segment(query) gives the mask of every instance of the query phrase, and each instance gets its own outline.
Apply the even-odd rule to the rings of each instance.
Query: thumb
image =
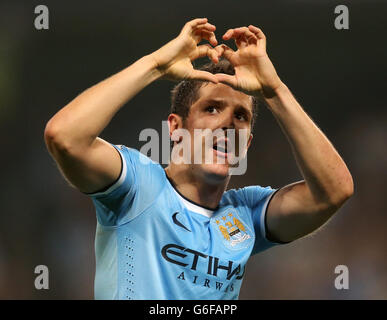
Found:
[[[219,82],[229,85],[234,88],[237,88],[237,79],[234,74],[234,76],[222,73],[219,73],[215,74],[216,77]]]
[[[189,78],[192,79],[199,80],[208,81],[212,82],[216,84],[220,82],[219,81],[215,75],[209,72],[198,70],[193,70]]]

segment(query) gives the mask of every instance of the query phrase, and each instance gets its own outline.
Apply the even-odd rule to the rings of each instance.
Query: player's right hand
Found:
[[[161,73],[161,78],[176,81],[187,79],[193,79],[213,82],[218,83],[218,79],[212,73],[193,69],[192,61],[201,57],[208,56],[214,63],[218,63],[219,59],[219,54],[212,46],[218,45],[214,32],[216,27],[208,22],[208,18],[198,18],[186,23],[178,36],[174,39],[150,55],[154,61],[157,71]],[[208,40],[210,44],[197,45],[203,40]]]

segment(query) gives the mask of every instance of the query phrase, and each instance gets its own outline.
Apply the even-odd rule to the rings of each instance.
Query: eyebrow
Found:
[[[218,104],[223,105],[225,104],[225,100],[221,98],[207,98],[203,100],[203,104],[211,103],[215,103]]]

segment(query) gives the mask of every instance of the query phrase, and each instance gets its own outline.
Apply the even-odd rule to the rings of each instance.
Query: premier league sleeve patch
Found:
[[[212,226],[215,230],[215,232],[222,240],[224,245],[230,249],[235,250],[239,250],[244,249],[254,244],[255,237],[251,227],[240,218],[236,211],[232,209],[228,209],[221,214],[216,216],[212,221]]]

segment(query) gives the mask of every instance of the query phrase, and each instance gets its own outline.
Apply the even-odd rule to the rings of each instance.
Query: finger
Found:
[[[255,33],[250,30],[246,27],[239,27],[241,28],[230,29],[223,35],[223,39],[226,40],[228,40],[232,38],[236,38],[242,36],[246,37],[247,38],[252,37],[256,37]]]
[[[208,23],[208,19],[206,18],[198,18],[200,19],[195,19],[186,23],[183,28],[181,32],[187,34],[191,34],[196,28],[201,27],[205,25],[207,25],[206,28],[212,28],[216,27]],[[213,31],[215,30],[211,30],[209,31]]]
[[[221,57],[223,55],[224,51],[223,45],[219,45],[215,47],[214,50],[216,50],[218,54],[218,57]]]
[[[262,30],[259,28],[255,26],[251,25],[248,26],[250,27],[248,27],[250,31],[254,33],[258,39],[265,39],[266,37]]]
[[[239,27],[241,28],[230,29],[223,35],[223,39],[225,40],[234,39],[238,49],[243,48],[249,45],[250,44],[257,44],[258,39],[257,38],[254,33],[250,31],[247,27]]]
[[[214,32],[216,29],[217,28],[213,25],[209,23],[204,23],[206,24],[199,25],[196,27],[192,28],[191,32],[194,34],[198,32],[199,31]]]
[[[209,72],[198,70],[193,70],[193,71],[190,77],[192,79],[199,80],[208,81],[212,82],[216,84],[220,82],[219,81],[215,75]]]
[[[249,44],[256,44],[258,40],[255,34],[246,27],[242,27],[233,29],[227,31],[223,37],[224,40],[228,40],[232,38],[235,39],[238,48],[247,46]]]
[[[231,29],[227,30],[225,34],[224,34],[222,38],[225,40],[229,40],[231,37],[234,31],[234,29]]]
[[[258,42],[258,40],[255,34],[252,34],[254,35],[248,37],[247,40],[248,44],[251,44],[256,45]]]
[[[247,27],[242,27],[244,28],[238,28],[233,31],[235,31],[234,34],[236,38],[240,38],[244,39],[241,41],[244,41],[249,44],[256,44],[258,40],[255,34],[248,29]]]
[[[194,34],[199,30],[204,30],[209,32],[213,32],[216,30],[216,26],[211,24],[207,22],[203,24],[199,24],[194,26],[187,25],[189,26],[185,29],[188,34]]]
[[[235,76],[221,73],[216,73],[215,75],[218,81],[222,83],[226,84],[234,88],[238,87],[237,86],[237,80]]]
[[[240,36],[244,36],[246,38],[251,37],[255,37],[255,34],[246,27],[243,27],[239,28],[235,28],[234,31],[234,36],[236,37]]]
[[[199,29],[196,33],[195,42],[196,40],[198,44],[202,39],[208,40],[209,41],[211,45],[215,46],[219,43],[218,42],[214,33],[215,32],[210,32],[206,30],[203,30]]]
[[[235,37],[235,42],[238,49],[243,48],[247,46],[247,42],[244,38],[243,36],[238,36],[240,37]]]
[[[214,63],[218,63],[219,61],[219,55],[217,50],[216,50],[208,44],[204,44],[199,46],[198,46],[196,51],[194,55],[191,58],[190,56],[191,60],[193,60],[206,56],[208,56]]]
[[[220,47],[222,48],[216,50],[218,53],[218,55],[220,51],[224,57],[234,65],[235,63],[235,51],[226,45],[225,44],[221,44]]]
[[[216,26],[208,22],[207,23],[198,25],[193,28],[193,29],[197,29],[202,28],[207,30],[208,31],[214,31],[216,30]]]
[[[196,18],[198,19],[194,19],[186,23],[186,25],[192,28],[193,28],[199,25],[204,24],[208,22],[208,19],[206,18]]]

